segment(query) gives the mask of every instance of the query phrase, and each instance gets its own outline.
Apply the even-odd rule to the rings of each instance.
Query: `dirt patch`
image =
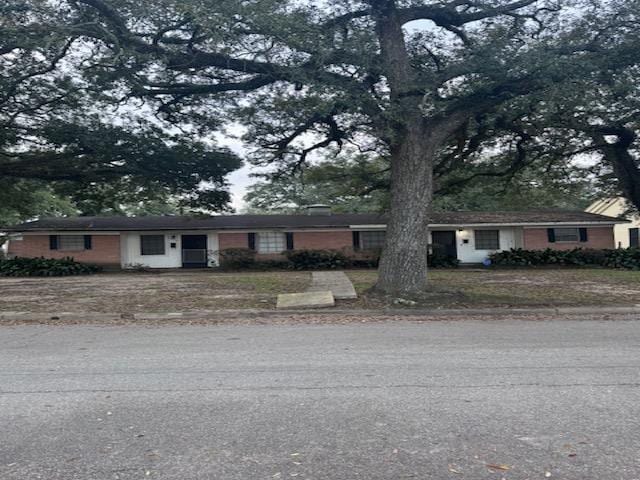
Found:
[[[71,312],[80,313],[87,312],[119,314],[186,312],[225,310],[275,309],[277,294],[303,292],[309,287],[311,276],[308,272],[219,273],[205,270],[201,271],[154,273],[120,273],[75,277],[49,278],[0,278],[0,312],[27,312],[42,313]],[[428,306],[441,309],[581,306],[631,306],[640,304],[640,272],[597,269],[515,270],[506,271],[453,269],[430,271],[430,281],[444,292],[451,291],[461,293],[456,295],[436,294],[430,296]],[[374,270],[356,270],[347,272],[360,296],[357,300],[342,300],[337,302],[337,307],[343,309],[413,308],[411,305],[393,304],[393,299],[385,300],[361,295],[376,282],[377,274]]]
[[[49,278],[0,279],[0,311],[58,312],[84,312],[129,313],[191,311],[205,309],[275,308],[276,294],[303,291],[310,283],[310,274],[303,272],[277,272],[228,274],[204,271],[181,273],[123,273],[73,277]]]

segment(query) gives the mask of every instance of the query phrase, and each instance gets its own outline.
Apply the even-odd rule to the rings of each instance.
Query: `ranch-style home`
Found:
[[[181,216],[46,218],[5,229],[11,234],[8,250],[9,256],[58,258],[72,257],[79,261],[110,267],[126,268],[136,265],[144,265],[151,268],[193,268],[218,265],[218,251],[233,248],[255,249],[257,257],[272,258],[287,250],[314,249],[339,249],[351,254],[379,249],[383,246],[386,226],[384,216],[376,214],[333,214],[325,207],[309,207],[308,214],[292,215],[234,215],[189,217]],[[532,249],[615,248],[614,227],[626,220],[585,212],[547,211],[528,212],[467,212],[433,213],[428,242],[430,246],[457,258],[464,264],[481,263],[493,252],[517,248]]]

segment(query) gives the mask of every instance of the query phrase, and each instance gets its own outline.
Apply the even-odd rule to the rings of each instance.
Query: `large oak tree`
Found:
[[[349,146],[390,159],[391,202],[386,247],[381,260],[378,290],[387,293],[419,294],[426,286],[427,229],[432,199],[434,168],[456,141],[467,142],[471,133],[485,123],[485,117],[526,104],[550,101],[545,96],[550,89],[601,74],[604,67],[622,68],[637,62],[638,46],[634,36],[635,12],[616,1],[493,0],[346,0],[327,2],[268,0],[164,0],[152,3],[129,0],[62,0],[63,22],[46,26],[64,34],[81,36],[95,47],[93,68],[87,72],[89,79],[108,79],[117,87],[126,86],[130,96],[155,100],[166,119],[216,130],[222,122],[240,122],[248,128],[245,138],[255,144],[254,163],[293,171],[321,149]],[[616,67],[606,63],[612,52],[616,52]],[[518,147],[513,162],[521,161]]]

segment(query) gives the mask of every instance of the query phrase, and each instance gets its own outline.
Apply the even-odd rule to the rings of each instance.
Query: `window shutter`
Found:
[[[549,243],[555,243],[556,240],[555,235],[555,230],[552,228],[548,228],[547,231],[548,239]]]
[[[352,231],[353,245],[353,249],[355,250],[359,250],[360,248],[360,232],[358,231],[354,231],[353,233]]]
[[[577,230],[581,231],[580,232],[580,242],[584,243],[589,241],[589,233],[588,233],[586,228],[581,228]]]
[[[294,250],[294,237],[293,232],[287,232],[286,235],[286,246],[287,250]]]
[[[248,233],[248,248],[251,250],[256,250],[256,233]]]
[[[580,228],[579,231],[580,242],[584,243],[587,242],[588,242],[588,232],[587,228]]]
[[[92,236],[90,235],[84,235],[84,246],[85,250],[91,250],[92,248]]]
[[[50,250],[58,250],[58,236],[56,235],[50,235],[49,238],[49,246]]]
[[[630,230],[629,228],[630,243],[630,247],[635,248],[636,248],[640,247],[640,228],[631,228]]]

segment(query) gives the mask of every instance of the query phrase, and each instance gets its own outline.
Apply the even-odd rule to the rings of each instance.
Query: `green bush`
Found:
[[[218,252],[219,256],[220,268],[227,270],[233,270],[252,269],[256,267],[256,252],[248,248],[228,248],[230,249],[225,249]]]
[[[428,267],[435,268],[455,268],[459,266],[460,261],[455,257],[435,251],[427,257]]]
[[[100,271],[100,268],[94,265],[85,264],[77,262],[70,257],[59,259],[49,259],[41,257],[37,258],[26,258],[19,257],[10,259],[0,259],[0,276],[16,277],[27,276],[63,276],[91,274]]]
[[[299,270],[328,269],[336,269],[348,267],[351,263],[350,259],[342,252],[337,250],[294,250],[284,253],[294,269]]]
[[[606,250],[586,249],[578,248],[564,251],[551,249],[541,250],[533,250],[515,249],[495,253],[490,256],[493,265],[500,266],[548,266],[552,265],[565,266],[599,266],[611,268],[640,270],[640,249],[633,248],[629,249]]]
[[[383,249],[369,249],[358,251],[350,260],[350,267],[355,268],[378,268],[382,250]]]

